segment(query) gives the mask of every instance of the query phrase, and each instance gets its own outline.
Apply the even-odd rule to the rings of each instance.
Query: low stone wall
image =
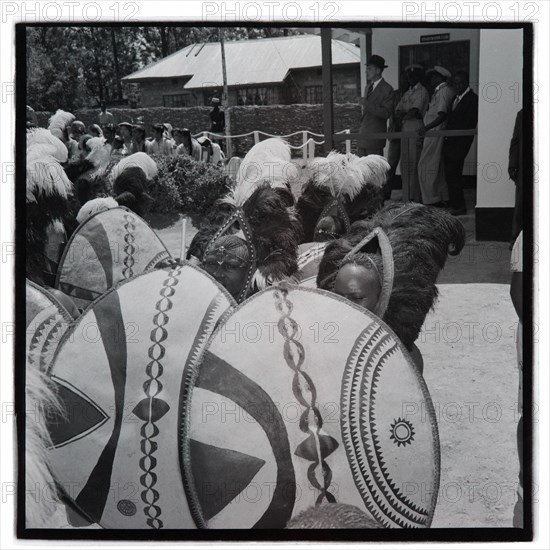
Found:
[[[304,129],[319,134],[323,134],[323,105],[295,104],[290,105],[256,106],[235,106],[230,108],[231,135],[248,133],[256,130],[275,135],[287,135]],[[211,107],[172,108],[158,107],[159,108],[121,109],[110,109],[117,123],[126,121],[135,123],[139,118],[145,126],[148,135],[150,135],[152,126],[156,121],[169,123],[174,127],[188,127],[194,134],[210,128],[209,114]],[[336,132],[346,129],[358,130],[360,117],[360,105],[350,103],[348,104],[338,104],[334,106],[334,128]],[[233,140],[234,155],[244,156],[254,143],[253,136]],[[99,110],[78,110],[74,112],[75,116],[87,125],[98,123]],[[39,126],[46,126],[51,113],[37,112]],[[298,135],[288,140],[295,146],[302,144],[302,136]],[[301,156],[301,151],[292,152],[295,157]],[[322,141],[323,138],[314,136],[315,141]],[[265,135],[259,137],[265,140]]]

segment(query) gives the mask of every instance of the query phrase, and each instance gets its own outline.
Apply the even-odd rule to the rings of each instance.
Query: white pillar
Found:
[[[521,29],[480,29],[479,92],[477,189],[476,208],[509,208],[514,206],[515,198],[515,185],[508,177],[508,154],[517,112],[522,108],[523,64],[523,35]]]

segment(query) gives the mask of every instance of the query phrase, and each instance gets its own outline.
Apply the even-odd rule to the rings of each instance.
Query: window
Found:
[[[237,90],[237,101],[238,105],[267,105],[274,104],[274,98],[273,89],[266,87],[249,87],[245,88],[241,88]]]
[[[317,85],[315,86],[305,86],[305,102],[309,104],[319,104],[323,103],[323,85]],[[333,85],[332,93],[333,95],[333,101],[335,100],[337,93],[337,86]]]
[[[185,94],[177,94],[173,95],[163,95],[163,103],[164,107],[186,107],[186,98]]]

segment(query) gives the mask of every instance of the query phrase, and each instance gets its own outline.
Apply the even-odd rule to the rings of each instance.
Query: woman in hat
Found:
[[[413,64],[406,67],[406,71],[409,87],[396,107],[396,115],[402,122],[402,132],[416,132],[423,127],[423,120],[429,101],[429,93],[421,83],[423,72],[422,65]],[[404,138],[401,150],[401,167],[403,196],[402,201],[407,202],[411,201],[422,202],[418,173],[418,163],[422,149],[422,139],[416,136],[412,138]]]
[[[139,152],[146,152],[146,148],[145,131],[144,127],[138,124],[133,127],[132,132],[132,143],[131,150],[132,154]]]
[[[416,204],[400,205],[390,203],[366,222],[356,222],[347,236],[328,245],[320,265],[317,282],[319,288],[335,292],[372,311],[386,322],[392,328],[406,348],[411,351],[416,364],[420,367],[422,363],[420,354],[414,345],[427,314],[434,305],[438,295],[436,281],[445,264],[448,255],[459,255],[465,243],[465,231],[461,222],[443,210],[430,208]]]
[[[123,155],[127,155],[131,154],[132,136],[132,132],[133,124],[127,122],[123,122],[118,125],[119,134],[123,141],[123,145],[122,152]]]

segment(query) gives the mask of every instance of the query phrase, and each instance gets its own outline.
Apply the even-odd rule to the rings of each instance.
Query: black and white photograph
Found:
[[[534,349],[543,333],[535,319],[539,158],[548,146],[537,145],[539,88],[536,79],[536,35],[545,31],[542,13],[534,24],[522,4],[501,19],[411,21],[404,16],[420,3],[403,3],[402,19],[320,16],[337,3],[316,3],[320,15],[312,20],[229,18],[221,13],[226,3],[204,2],[202,18],[149,18],[85,20],[20,18],[14,23],[13,168],[10,174],[14,243],[10,250],[14,330],[3,330],[3,344],[13,348],[12,365],[3,364],[3,378],[11,387],[14,407],[3,407],[3,422],[12,424],[13,452],[14,485],[1,507],[11,507],[13,521],[2,526],[14,539],[132,541],[322,541],[326,542],[529,541],[541,536],[537,505],[545,488],[538,483],[539,396]]]

